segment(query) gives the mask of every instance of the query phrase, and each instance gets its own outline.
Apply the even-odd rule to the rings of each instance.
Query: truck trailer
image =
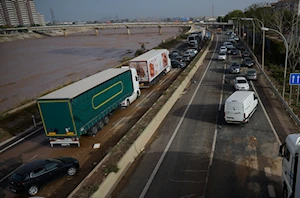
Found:
[[[135,68],[137,71],[139,79],[140,87],[149,87],[157,82],[160,76],[170,71],[171,69],[171,61],[169,57],[169,51],[166,49],[153,49],[129,61],[129,64],[130,68]]]
[[[282,179],[283,195],[280,197],[289,198],[300,198],[300,144],[300,135],[299,133],[297,134],[291,134],[287,136],[285,142],[281,145],[279,150],[279,154],[282,158]]]
[[[67,146],[71,144],[76,144],[80,146],[79,140],[81,135],[95,135],[100,130],[109,122],[109,117],[115,109],[121,106],[122,103],[128,105],[138,97],[141,93],[139,87],[138,78],[136,70],[128,68],[114,68],[106,70],[86,78],[43,96],[37,99],[38,106],[42,120],[45,133],[52,148],[54,144],[60,144],[63,146]]]

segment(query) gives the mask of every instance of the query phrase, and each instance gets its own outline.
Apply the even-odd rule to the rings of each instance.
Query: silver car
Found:
[[[249,80],[257,80],[257,73],[256,69],[248,69],[246,73],[246,78]]]

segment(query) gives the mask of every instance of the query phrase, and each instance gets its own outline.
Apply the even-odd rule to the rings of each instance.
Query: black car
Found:
[[[239,51],[239,50],[235,47],[231,49],[231,54],[234,55],[238,55]]]
[[[180,52],[177,50],[173,50],[175,51],[170,52],[169,57],[172,58],[177,57],[175,56],[180,56]]]
[[[172,59],[171,62],[172,68],[185,68],[186,67],[186,63],[176,60]]]
[[[56,179],[64,175],[72,176],[76,174],[78,167],[79,169],[79,164],[78,160],[70,157],[59,157],[61,158],[49,159],[43,159],[37,160],[24,164],[17,169],[13,172],[9,179],[9,186],[12,192],[17,193],[26,193],[32,196],[38,193],[39,189],[44,185],[52,180]]]
[[[183,56],[177,55],[179,56],[175,56],[170,59],[172,60],[176,60],[181,62],[185,61],[184,60]]]
[[[235,47],[239,50],[244,51],[245,49],[243,45],[241,44],[239,44]]]
[[[243,51],[242,54],[242,58],[249,57],[250,57],[250,53],[247,51]]]
[[[245,57],[243,60],[242,65],[245,67],[252,67],[254,65],[254,61],[249,57]]]

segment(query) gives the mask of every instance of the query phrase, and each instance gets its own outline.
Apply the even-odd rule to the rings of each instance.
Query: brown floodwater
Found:
[[[72,35],[56,37],[46,37],[38,39],[29,39],[0,43],[0,112],[2,113],[8,110],[16,107],[25,102],[36,99],[43,94],[59,87],[86,77],[119,64],[124,57],[133,57],[137,49],[139,49],[143,42],[148,50],[156,46],[164,40],[180,34],[181,29],[176,26],[171,28],[162,28],[163,35],[159,35],[158,28],[139,28],[131,29],[131,35],[127,34],[126,29],[99,30],[99,36],[97,37],[91,32],[80,33]]]

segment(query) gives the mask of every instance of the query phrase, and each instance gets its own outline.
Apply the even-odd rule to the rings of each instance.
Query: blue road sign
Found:
[[[300,73],[290,73],[290,77],[289,82],[290,85],[300,85]]]

